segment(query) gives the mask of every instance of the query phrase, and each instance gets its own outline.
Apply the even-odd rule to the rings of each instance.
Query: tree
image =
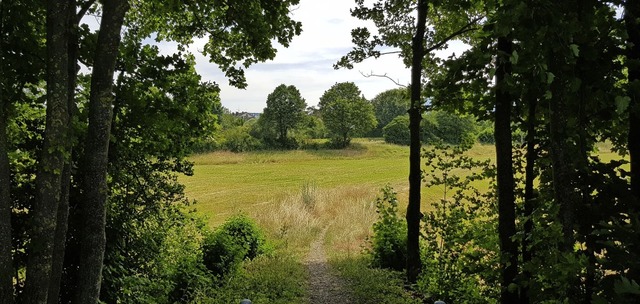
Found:
[[[302,120],[305,114],[304,110],[305,110],[307,106],[304,99],[301,97],[300,93],[294,85],[288,86],[282,84],[275,88],[273,92],[268,95],[267,100],[267,106],[264,110],[263,116],[265,120],[275,125],[276,130],[278,130],[278,137],[281,147],[285,148],[289,146],[288,135],[289,131],[297,126]]]
[[[362,135],[369,131],[375,126],[376,122],[373,106],[362,97],[360,91],[354,83],[349,82],[335,84],[320,97],[319,107],[322,119],[327,129],[330,133],[335,145],[342,148],[348,146],[352,137]]]
[[[40,132],[30,139],[0,136],[0,179],[4,184],[8,171],[17,168],[9,157],[10,168],[6,165],[9,152],[19,151],[13,142],[29,142],[28,153],[40,151],[38,172],[29,172],[37,181],[37,195],[30,189],[32,181],[19,175],[9,175],[11,186],[2,187],[0,207],[0,221],[9,227],[0,233],[1,251],[0,283],[2,300],[12,302],[16,293],[24,302],[57,303],[67,221],[67,195],[83,212],[79,215],[74,212],[68,222],[73,224],[68,240],[82,246],[80,253],[67,247],[66,253],[69,258],[65,270],[63,302],[94,303],[98,301],[105,246],[105,218],[109,188],[107,176],[109,149],[113,134],[110,129],[115,122],[112,113],[118,106],[114,101],[113,87],[116,64],[121,53],[120,42],[123,35],[139,42],[155,33],[159,40],[176,40],[182,48],[196,37],[210,37],[204,52],[225,71],[232,84],[245,87],[243,69],[256,62],[271,59],[275,56],[274,42],[286,45],[299,33],[301,24],[288,17],[289,8],[299,1],[238,1],[232,4],[215,1],[176,4],[154,1],[139,1],[130,7],[128,0],[100,2],[92,0],[83,1],[65,0],[47,2],[48,39],[44,40],[43,7],[39,1],[0,1],[0,33],[3,38],[0,44],[0,129],[3,136],[12,122],[11,107],[24,99],[28,99],[35,112],[47,108],[44,144],[38,143]],[[77,116],[74,109],[89,95],[89,104],[80,108],[89,115],[88,133],[77,137],[87,139],[84,146],[78,145],[68,131],[72,120],[76,126],[84,126],[84,112]],[[162,150],[176,147],[166,143],[174,136],[168,133],[165,139],[156,138],[157,155],[161,160],[168,153],[180,152],[186,154],[188,142],[173,140],[181,146],[174,151]],[[78,23],[87,12],[101,14],[100,29],[97,34],[86,27],[79,27]],[[79,60],[91,70],[91,88],[76,84],[77,64]],[[193,92],[205,98],[211,97],[212,86],[202,85]],[[26,290],[22,290],[22,282],[15,269],[26,269]],[[172,90],[166,94],[181,100],[185,92]],[[45,78],[47,82],[46,108],[41,104]],[[205,123],[206,119],[186,117],[185,122]],[[186,130],[206,130],[200,125],[189,125]],[[47,63],[49,75],[42,77],[43,63]],[[41,51],[45,40],[49,54],[45,57]],[[20,261],[13,266],[11,248]],[[19,163],[31,171],[30,160]],[[17,184],[20,188],[14,194],[7,192]],[[84,89],[79,95],[83,100],[76,101],[77,90]],[[10,206],[9,196],[18,198]],[[32,221],[25,224],[24,217],[33,217]],[[25,251],[28,263],[21,261]],[[81,77],[82,83],[89,77]],[[154,125],[161,129],[167,126]],[[36,203],[31,205],[34,195]]]
[[[378,123],[376,127],[372,132],[373,135],[378,137],[383,135],[383,128],[389,124],[396,117],[407,114],[409,106],[406,89],[404,88],[396,88],[398,89],[393,89],[382,92],[377,95],[371,100]]]
[[[333,67],[353,68],[353,63],[372,57],[376,58],[385,54],[398,54],[411,69],[410,105],[409,110],[411,140],[409,162],[409,201],[407,210],[408,236],[407,280],[414,284],[421,270],[419,243],[421,213],[420,209],[421,191],[420,151],[421,147],[420,136],[420,125],[421,115],[424,110],[424,99],[422,95],[422,77],[426,63],[431,64],[435,62],[433,51],[443,48],[451,40],[476,29],[475,24],[483,18],[477,14],[474,3],[467,1],[452,1],[433,3],[425,1],[376,1],[372,7],[365,6],[363,0],[357,0],[352,15],[360,19],[373,21],[380,35],[372,35],[368,28],[357,28],[352,31],[353,40],[357,47],[339,60]],[[380,46],[392,47],[392,51],[381,51]],[[429,19],[429,11],[438,11]],[[434,29],[427,31],[427,21]]]
[[[43,147],[39,158],[38,173],[36,177],[36,199],[34,205],[30,235],[31,239],[27,268],[25,287],[25,303],[47,303],[48,289],[52,272],[52,265],[58,207],[62,188],[62,173],[66,159],[68,155],[67,150],[69,113],[68,108],[68,42],[68,18],[69,2],[65,1],[47,1],[47,38],[46,42],[47,52],[47,115]]]
[[[409,119],[408,115],[403,115],[396,117],[383,128],[383,134],[385,142],[397,144],[402,145],[410,145],[409,123]]]

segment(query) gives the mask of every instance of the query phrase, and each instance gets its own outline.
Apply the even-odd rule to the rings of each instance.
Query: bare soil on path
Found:
[[[328,227],[325,227],[311,245],[309,254],[307,258],[307,267],[309,274],[309,304],[332,304],[353,303],[345,286],[345,282],[340,278],[332,274],[327,259],[324,247],[324,240]]]

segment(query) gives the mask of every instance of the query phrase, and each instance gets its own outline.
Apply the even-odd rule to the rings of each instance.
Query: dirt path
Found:
[[[330,268],[328,264],[323,244],[328,227],[325,227],[312,244],[310,250],[307,260],[307,266],[309,273],[309,304],[332,304],[353,303],[350,299],[343,281],[339,278],[331,274]]]

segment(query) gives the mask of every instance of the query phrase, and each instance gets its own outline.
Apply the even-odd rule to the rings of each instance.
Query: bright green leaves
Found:
[[[353,136],[362,135],[375,127],[376,121],[373,106],[360,95],[360,91],[354,83],[348,82],[335,84],[320,97],[319,109],[326,127],[330,133],[335,145],[339,147],[343,147],[347,146]]]
[[[192,43],[194,38],[208,38],[202,53],[208,56],[211,62],[219,66],[229,79],[231,85],[245,89],[244,69],[257,62],[273,59],[277,51],[271,42],[275,41],[287,47],[295,35],[301,34],[301,23],[291,19],[289,15],[291,7],[298,4],[299,0],[278,1],[274,0],[242,0],[218,1],[214,0],[198,1],[140,1],[135,4],[129,19],[129,26],[135,29],[142,38],[150,36],[153,32],[157,34],[157,40],[171,40],[183,45]]]
[[[118,144],[144,151],[148,156],[163,158],[182,157],[189,153],[189,148],[201,137],[210,136],[217,128],[217,118],[221,110],[218,85],[212,83],[202,82],[195,69],[195,60],[192,55],[179,53],[167,56],[160,55],[158,47],[148,45],[140,46],[137,42],[125,41],[121,53],[119,66],[123,69],[117,80],[113,132]]]
[[[274,126],[278,134],[278,139],[282,147],[287,147],[288,137],[288,132],[302,122],[305,114],[304,111],[307,106],[298,89],[292,85],[289,86],[282,84],[275,88],[273,92],[269,94],[266,101],[267,105],[261,118],[266,120],[270,124]]]

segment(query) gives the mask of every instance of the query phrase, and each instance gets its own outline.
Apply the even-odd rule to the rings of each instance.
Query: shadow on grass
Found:
[[[355,303],[366,304],[374,304],[383,303],[388,304],[423,303],[420,299],[414,298],[404,287],[403,273],[384,269],[370,268],[369,263],[364,255],[358,255],[347,257],[338,257],[331,260],[331,264],[340,277],[344,278],[347,283],[347,287],[355,299]]]

